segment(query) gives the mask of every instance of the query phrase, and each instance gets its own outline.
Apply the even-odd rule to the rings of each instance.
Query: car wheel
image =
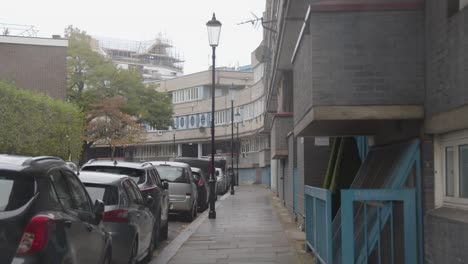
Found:
[[[147,250],[148,250],[147,254],[144,260],[143,259],[143,263],[149,263],[151,260],[153,256],[153,254],[155,247],[155,241],[157,241],[158,240],[156,234],[158,234],[158,232],[155,225],[155,227],[153,229],[152,239],[151,240]]]
[[[160,233],[161,235],[161,239],[163,240],[167,240],[168,238],[168,225],[169,221],[167,221],[165,225],[162,229]]]
[[[138,245],[137,239],[136,238],[134,242],[133,242],[128,263],[131,264],[137,264]]]
[[[186,213],[186,217],[188,222],[192,222],[194,219],[194,215],[196,214],[193,212],[197,210],[193,208],[196,208],[196,206],[193,206],[196,204],[194,204],[191,209],[190,211]]]

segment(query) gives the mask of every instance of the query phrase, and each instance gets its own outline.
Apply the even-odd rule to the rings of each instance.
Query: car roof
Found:
[[[85,171],[81,171],[79,175],[80,180],[84,183],[104,184],[111,185],[120,182],[124,179],[129,178],[127,175],[114,174],[110,173],[103,172]]]
[[[113,160],[115,161],[109,160],[90,160],[81,167],[96,166],[106,166],[121,167],[139,169],[146,169],[146,166],[150,165],[152,165],[147,162],[135,162],[121,161]]]
[[[186,164],[188,163],[179,162],[161,161],[151,161],[150,163],[156,166],[168,166],[179,167],[190,168],[190,165]]]
[[[40,156],[36,157],[26,156],[14,155],[4,154],[0,154],[0,169],[4,169],[18,171],[22,170],[28,167],[37,167],[42,165],[45,166],[52,164],[66,164],[63,160],[57,157],[47,156]]]

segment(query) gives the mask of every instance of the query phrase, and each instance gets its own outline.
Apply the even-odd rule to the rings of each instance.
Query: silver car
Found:
[[[162,181],[167,181],[169,185],[168,191],[169,189],[170,211],[172,213],[181,213],[185,215],[188,221],[192,221],[197,215],[197,210],[198,206],[197,203],[198,195],[197,184],[194,178],[190,167],[188,164],[179,162],[151,161],[158,171],[159,174]]]
[[[152,257],[155,245],[154,244],[155,226],[156,220],[148,207],[155,201],[151,199],[144,200],[136,183],[128,176],[100,172],[82,171],[79,176],[89,194],[92,199],[99,199],[103,201],[105,205],[103,220],[105,227],[112,236],[112,263],[137,263],[143,260],[149,261]]]
[[[227,192],[229,186],[230,186],[228,181],[227,174],[226,176],[221,168],[215,168],[215,172],[217,183],[216,181],[217,189],[217,194],[223,194]]]

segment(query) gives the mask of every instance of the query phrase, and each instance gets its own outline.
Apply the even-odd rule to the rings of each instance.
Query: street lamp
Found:
[[[230,93],[231,105],[231,167],[230,174],[231,178],[230,181],[231,189],[230,194],[233,195],[235,194],[234,185],[234,166],[233,161],[234,163],[234,95],[235,97],[234,91],[235,93],[234,88],[232,83]]]
[[[215,162],[214,158],[215,152],[215,129],[214,125],[215,111],[215,50],[218,45],[220,36],[221,28],[221,23],[216,18],[214,12],[211,20],[207,22],[206,26],[207,26],[209,44],[212,48],[212,90],[211,95],[212,99],[211,120],[211,154],[210,173],[210,177],[209,181],[210,185],[210,204],[209,219],[216,219],[215,202],[214,200],[216,180],[214,176],[215,170]]]
[[[176,133],[175,128],[172,128],[173,140],[173,157],[175,161],[176,155]]]
[[[236,174],[236,184],[238,187],[239,183],[239,157],[240,149],[239,132],[239,124],[241,116],[240,112],[238,111],[235,115],[236,120],[237,140],[236,139],[237,143],[236,154],[237,158],[236,161],[237,165]]]

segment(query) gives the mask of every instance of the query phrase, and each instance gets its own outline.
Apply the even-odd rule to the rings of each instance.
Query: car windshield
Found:
[[[35,186],[34,181],[32,177],[27,177],[11,172],[0,171],[0,211],[11,211],[19,208],[25,204],[33,197],[34,193]]]
[[[122,167],[110,166],[87,166],[81,169],[84,171],[90,171],[103,172],[117,174],[130,176],[133,181],[138,184],[145,183],[146,179],[145,171],[143,170],[131,168]]]
[[[157,169],[160,175],[162,181],[163,180],[167,180],[168,182],[189,183],[189,180],[184,172],[183,168],[179,167],[167,166],[157,166]]]
[[[117,205],[118,203],[118,192],[117,187],[109,185],[104,185],[94,184],[84,183],[85,187],[89,194],[92,200],[94,201],[98,199],[103,201],[105,205]]]

